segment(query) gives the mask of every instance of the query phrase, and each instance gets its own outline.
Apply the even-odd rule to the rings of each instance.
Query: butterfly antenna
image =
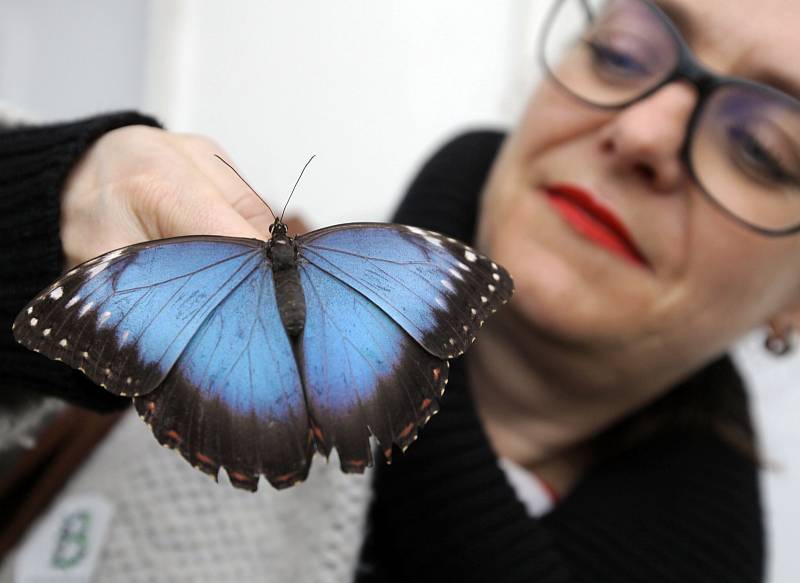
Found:
[[[274,213],[269,205],[261,196],[241,175],[234,167],[220,156],[216,154],[213,155],[230,168],[247,186],[258,198],[267,208],[274,219],[276,218]]]
[[[285,211],[298,184],[304,172],[308,166],[315,157],[313,154],[306,163],[300,173],[290,194],[290,195],[285,204],[282,211],[280,221],[282,222]]]

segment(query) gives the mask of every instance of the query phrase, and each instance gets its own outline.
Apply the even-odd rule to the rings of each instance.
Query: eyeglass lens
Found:
[[[781,232],[800,225],[800,106],[797,101],[765,86],[744,81],[731,81],[719,85],[704,103],[689,140],[689,160],[692,172],[708,196],[741,221],[766,232]],[[546,68],[556,82],[582,101],[604,108],[622,108],[653,90],[673,75],[681,57],[681,42],[661,15],[643,0],[556,0],[542,40],[542,58]]]

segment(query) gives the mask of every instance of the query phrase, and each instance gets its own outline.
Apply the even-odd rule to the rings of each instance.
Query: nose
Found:
[[[637,177],[659,192],[669,192],[678,188],[689,179],[688,169],[684,167],[681,154],[689,122],[698,97],[696,88],[688,83],[676,82],[666,86],[644,99],[631,105],[615,114],[600,131],[600,150],[613,166],[615,170],[634,173]]]

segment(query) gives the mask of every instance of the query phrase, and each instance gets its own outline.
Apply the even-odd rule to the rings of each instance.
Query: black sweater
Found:
[[[554,510],[540,519],[529,517],[500,469],[474,408],[462,361],[454,363],[440,412],[420,433],[420,439],[403,455],[395,455],[391,466],[378,467],[373,502],[358,581],[563,582],[733,583],[762,581],[764,568],[762,519],[756,467],[702,424],[668,423],[659,433],[606,459],[589,472]],[[435,230],[471,242],[475,229],[478,197],[503,136],[494,132],[477,132],[457,138],[438,152],[421,171],[397,213],[396,221]],[[734,392],[739,425],[749,427],[744,387],[730,360],[724,357],[671,391],[664,399],[690,399],[699,394],[698,409],[711,384]]]
[[[475,411],[461,363],[455,363],[440,414],[434,417],[405,455],[395,454],[393,465],[378,468],[359,582],[390,581],[663,582],[760,582],[763,575],[763,530],[756,468],[708,430],[665,431],[610,458],[592,470],[556,508],[542,519],[529,518],[499,468]],[[54,127],[0,131],[0,376],[0,407],[7,395],[18,390],[54,394],[99,410],[124,407],[130,400],[112,396],[67,367],[15,346],[10,329],[13,318],[26,302],[58,275],[63,265],[59,233],[59,194],[70,169],[94,139],[113,128],[136,123],[155,125],[154,120],[127,112]],[[423,169],[398,213],[397,221],[434,229],[468,241],[474,232],[477,196],[503,136],[491,132],[468,134],[445,147]],[[702,390],[704,382],[730,385],[744,397],[742,383],[728,359],[722,359],[672,393]]]

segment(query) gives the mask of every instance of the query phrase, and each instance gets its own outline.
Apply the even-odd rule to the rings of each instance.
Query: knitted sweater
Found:
[[[358,581],[452,581],[603,582],[607,581],[756,582],[763,578],[763,530],[756,468],[708,430],[664,431],[596,465],[555,509],[542,518],[529,517],[500,468],[475,411],[462,362],[455,363],[441,408],[406,454],[395,454],[392,466],[378,465],[371,491],[363,477],[344,476],[317,460],[309,482],[286,493],[262,492],[252,496],[206,482],[178,458],[160,449],[134,417],[123,423],[68,487],[67,492],[100,491],[116,502],[118,510],[99,569],[98,580],[131,581],[275,580],[340,581],[355,569]],[[5,387],[52,393],[52,386],[72,400],[107,410],[125,404],[106,395],[67,368],[16,348],[11,338],[10,323],[17,310],[59,273],[58,194],[69,169],[93,137],[121,124],[153,122],[128,113],[53,128],[0,134],[0,220],[7,235],[0,243],[3,286],[0,290],[0,369]],[[397,216],[397,221],[435,229],[468,241],[472,238],[477,210],[477,198],[502,136],[488,131],[466,135],[443,148],[419,174]],[[702,382],[725,383],[744,394],[740,379],[726,357],[673,391],[702,390]],[[356,566],[367,505],[371,504],[361,560]]]
[[[438,414],[420,434],[420,441],[390,465],[378,467],[359,583],[383,581],[601,582],[755,582],[763,579],[763,530],[757,472],[753,464],[720,440],[710,427],[674,425],[595,466],[556,508],[541,519],[528,516],[499,467],[472,401],[462,361],[451,368],[450,382]],[[457,138],[438,152],[418,174],[395,220],[443,232],[466,241],[473,240],[480,192],[503,136],[494,132],[477,132]],[[698,408],[712,384],[734,393],[740,425],[749,427],[744,386],[728,357],[716,361],[674,389],[663,399],[692,398],[699,393]]]

